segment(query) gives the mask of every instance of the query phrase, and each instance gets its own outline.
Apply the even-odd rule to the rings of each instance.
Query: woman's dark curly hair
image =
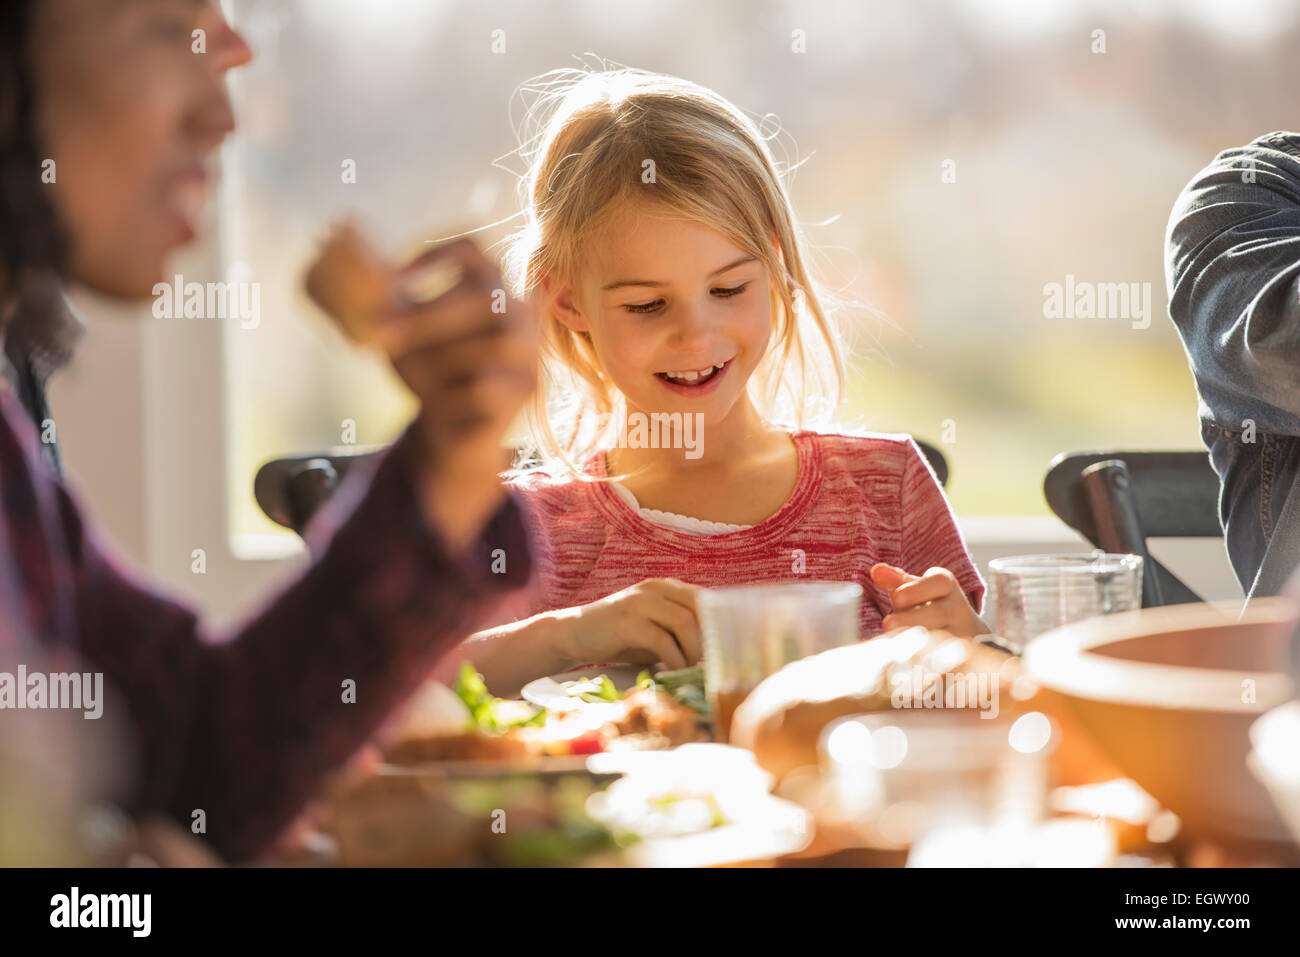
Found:
[[[37,0],[0,0],[0,293],[6,298],[20,292],[30,276],[63,272],[67,243],[41,175],[41,151],[36,126],[36,86],[34,77],[31,35]]]

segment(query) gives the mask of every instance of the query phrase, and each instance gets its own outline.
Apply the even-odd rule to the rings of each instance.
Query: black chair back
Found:
[[[1137,554],[1144,558],[1143,607],[1202,601],[1200,597],[1181,580],[1150,555],[1147,538],[1176,537],[1223,537],[1218,510],[1219,482],[1205,451],[1113,451],[1061,453],[1052,461],[1044,481],[1044,492],[1051,511],[1095,546],[1108,552]]]
[[[927,460],[934,471],[941,486],[946,489],[948,484],[949,476],[949,467],[943,453],[936,447],[918,439],[914,439],[918,447]]]
[[[254,497],[264,513],[275,522],[302,535],[312,518],[331,497],[350,469],[358,464],[379,454],[383,446],[360,448],[277,458],[262,465],[254,478]]]

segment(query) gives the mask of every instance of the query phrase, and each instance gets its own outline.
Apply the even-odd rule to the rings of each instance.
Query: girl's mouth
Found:
[[[698,396],[709,393],[715,389],[730,367],[731,359],[702,369],[655,373],[656,377],[670,389],[680,394]]]

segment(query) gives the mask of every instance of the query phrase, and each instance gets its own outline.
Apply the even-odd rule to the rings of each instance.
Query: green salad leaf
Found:
[[[474,724],[481,732],[498,733],[517,727],[535,727],[543,725],[546,720],[546,711],[532,705],[498,698],[489,693],[483,678],[470,662],[463,662],[453,689],[469,711]]]
[[[608,676],[602,674],[594,678],[575,681],[565,683],[564,688],[566,694],[588,703],[603,702],[613,702],[622,700],[623,694],[617,690],[612,681]]]
[[[689,668],[661,672],[650,678],[646,673],[642,673],[652,684],[661,687],[701,715],[707,717],[711,712],[705,692],[703,667],[697,665]],[[644,686],[640,677],[637,685]]]
[[[709,794],[702,797],[696,796],[687,797],[677,794],[666,794],[649,800],[649,806],[658,811],[664,811],[673,805],[686,800],[702,801],[709,810],[711,815],[711,820],[707,829],[711,829],[723,826],[730,823],[729,819],[724,815],[714,795]]]
[[[607,828],[589,820],[573,817],[550,826],[527,830],[518,834],[508,834],[499,851],[502,865],[514,867],[549,867],[571,865],[589,855],[617,850],[620,846]]]
[[[627,843],[605,826],[591,818],[585,810],[587,797],[604,786],[576,776],[547,782],[525,775],[502,778],[451,783],[449,792],[453,804],[463,813],[483,821],[485,834],[491,829],[492,836],[481,845],[489,864],[514,867],[563,866],[578,864],[591,855],[616,852]],[[487,825],[499,819],[504,826],[499,831]]]
[[[653,677],[654,682],[670,692],[675,693],[679,689],[686,686],[697,686],[702,688],[704,683],[704,675],[702,666],[697,665],[687,668],[660,672]]]

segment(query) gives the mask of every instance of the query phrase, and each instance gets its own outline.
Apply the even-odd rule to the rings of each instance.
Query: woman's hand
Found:
[[[882,620],[885,631],[918,625],[933,629],[941,629],[960,637],[972,637],[990,632],[972,608],[954,574],[946,568],[932,567],[921,576],[910,574],[901,568],[878,562],[871,570],[871,581],[889,594],[893,612]]]
[[[430,520],[454,548],[470,543],[505,495],[496,475],[509,465],[510,454],[501,446],[506,430],[536,384],[538,325],[530,305],[507,298],[498,268],[467,238],[436,246],[402,267],[392,265],[377,255],[351,226],[338,227],[307,275],[307,293],[357,343],[382,351],[420,402],[422,504]]]

